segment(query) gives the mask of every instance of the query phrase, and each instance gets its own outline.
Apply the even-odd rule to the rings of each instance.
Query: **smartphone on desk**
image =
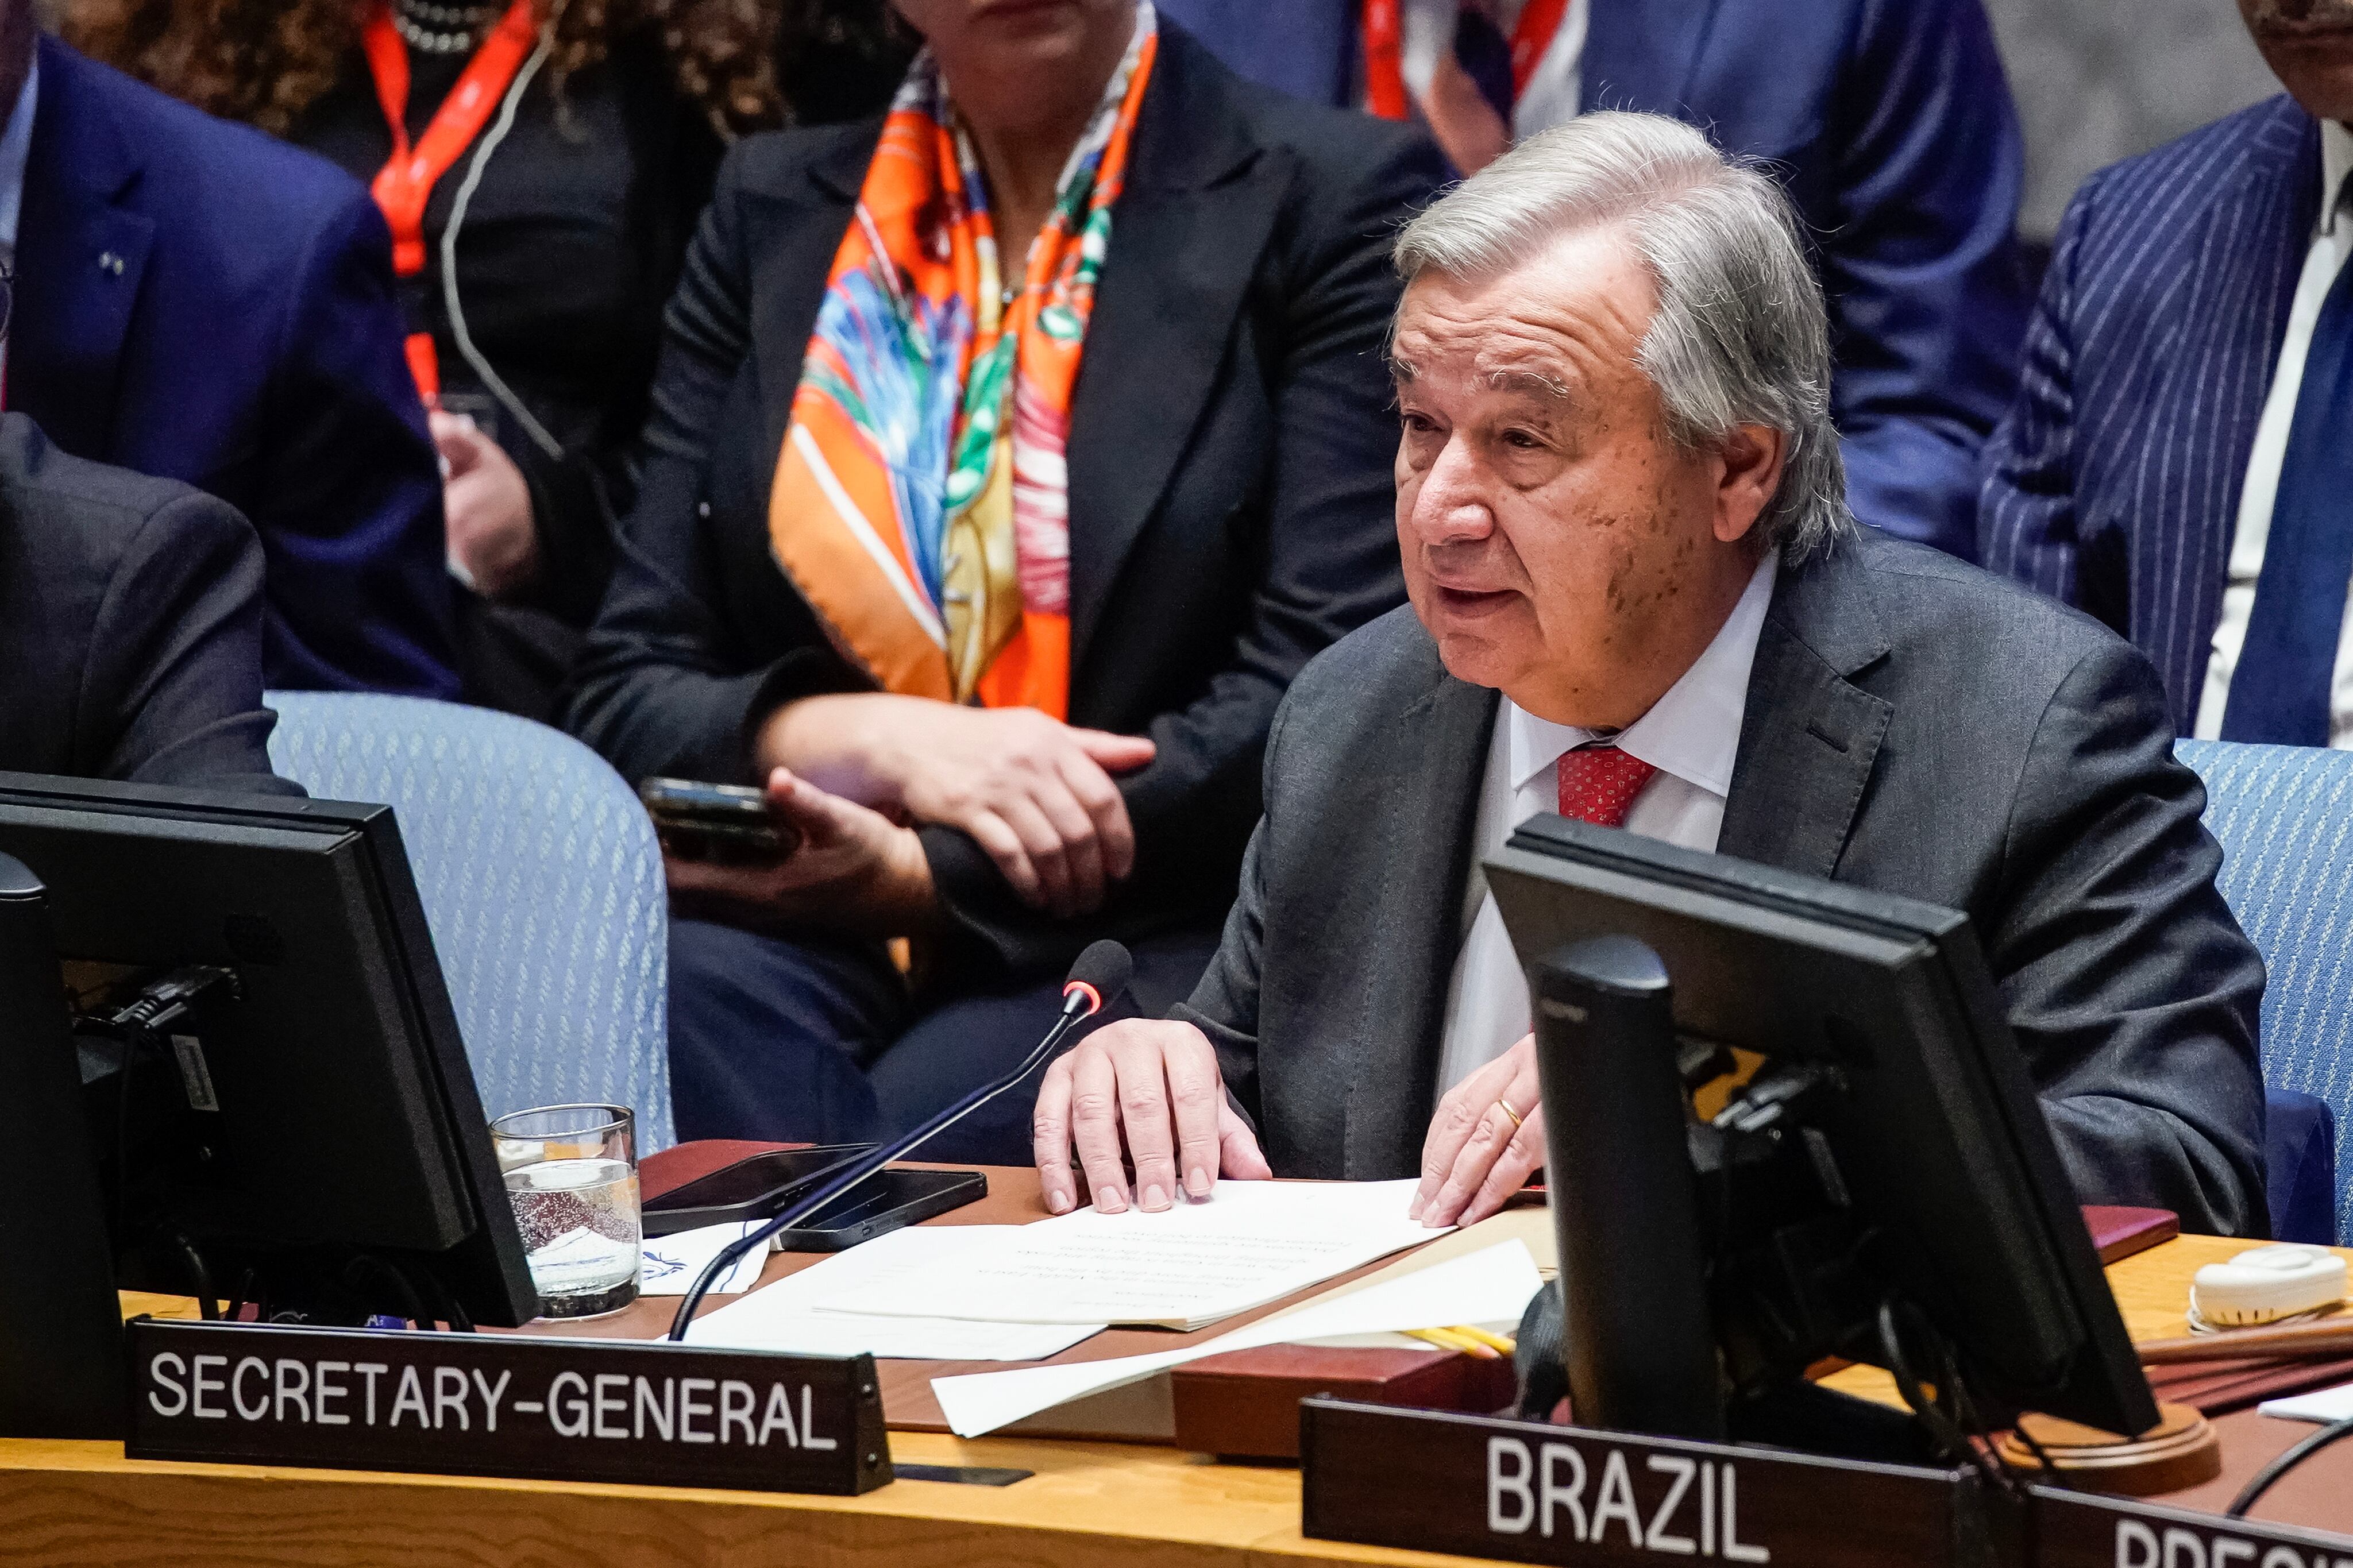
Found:
[[[866,1152],[867,1145],[832,1145],[766,1152],[750,1156],[679,1187],[643,1205],[642,1219],[646,1236],[662,1236],[702,1226],[771,1217],[816,1189],[828,1171],[844,1160]],[[776,1239],[778,1251],[836,1252],[975,1202],[987,1195],[987,1177],[981,1172],[888,1169],[870,1178]]]
[[[773,818],[762,792],[749,787],[660,777],[645,779],[638,791],[665,852],[678,858],[727,864],[767,863],[784,859],[800,846],[798,833]]]

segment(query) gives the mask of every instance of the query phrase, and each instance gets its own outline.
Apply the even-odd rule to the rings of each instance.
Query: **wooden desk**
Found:
[[[909,1480],[853,1499],[125,1461],[118,1445],[0,1441],[0,1557],[26,1566],[130,1563],[317,1568],[345,1563],[644,1568],[645,1564],[691,1563],[721,1568],[988,1563],[993,1568],[1053,1568],[1118,1561],[1122,1568],[1269,1568],[1286,1563],[1451,1564],[1468,1560],[1306,1541],[1299,1533],[1300,1477],[1289,1468],[1226,1466],[1171,1450],[1120,1445],[955,1437],[898,1431],[891,1440],[898,1462],[1006,1466],[1038,1473],[1003,1489]],[[2137,1338],[2178,1334],[2195,1268],[2245,1244],[2186,1237],[2120,1263],[2109,1272]],[[2273,1520],[2353,1530],[2353,1469],[2318,1461],[2278,1487],[2260,1512]],[[2247,1413],[2220,1421],[2232,1457],[2226,1479],[2172,1501],[2216,1509],[2252,1469],[2308,1429]]]
[[[2187,1313],[2189,1281],[2201,1265],[2224,1260],[2253,1245],[2245,1240],[2184,1235],[2110,1267],[2105,1272],[2135,1342],[2181,1337],[2189,1332]],[[2353,1442],[2322,1452],[2276,1484],[2253,1513],[2261,1520],[2353,1533]],[[2262,1465],[2313,1429],[2309,1425],[2265,1417],[2252,1408],[2221,1416],[2213,1423],[2223,1447],[2224,1470],[2217,1480],[2158,1500],[2199,1510],[2220,1512]],[[1825,1380],[1828,1386],[1899,1405],[1888,1375],[1873,1368],[1855,1367]],[[2353,1261],[2353,1250],[2338,1248],[2339,1253]]]

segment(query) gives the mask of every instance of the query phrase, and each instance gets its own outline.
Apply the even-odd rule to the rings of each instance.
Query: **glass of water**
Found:
[[[491,1124],[500,1167],[518,1222],[543,1317],[584,1318],[617,1311],[636,1300],[641,1251],[641,1221],[634,1146],[634,1113],[626,1107],[587,1103],[522,1110],[498,1118]]]

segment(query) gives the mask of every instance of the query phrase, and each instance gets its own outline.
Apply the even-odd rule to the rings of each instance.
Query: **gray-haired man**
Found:
[[[1401,423],[1397,521],[1411,604],[1336,644],[1299,677],[1275,721],[1265,762],[1266,805],[1219,956],[1178,1017],[1103,1029],[1050,1068],[1036,1106],[1037,1152],[1050,1207],[1074,1205],[1073,1146],[1099,1207],[1162,1206],[1219,1176],[1423,1177],[1414,1212],[1434,1225],[1491,1213],[1541,1164],[1544,1146],[1524,982],[1473,867],[1529,814],[1554,809],[1681,844],[1933,900],[1970,912],[2082,1197],[2171,1207],[2192,1230],[2262,1230],[2262,1096],[2253,1037],[2263,970],[2213,886],[2221,853],[2200,825],[2202,788],[2172,757],[2163,692],[2145,658],[2098,625],[1949,558],[1854,528],[1825,403],[1830,366],[1821,300],[1778,189],[1674,121],[1596,113],[1528,141],[1425,212],[1397,245],[1407,282],[1392,344]]]

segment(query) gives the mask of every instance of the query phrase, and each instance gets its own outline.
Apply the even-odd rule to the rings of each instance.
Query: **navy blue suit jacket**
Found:
[[[1830,306],[1837,360],[1834,399],[1856,514],[1879,528],[1973,557],[1978,449],[2010,400],[2028,302],[2013,236],[2024,163],[2017,118],[1981,0],[1593,0],[1580,75],[1584,107],[1659,111],[1700,126],[1727,151],[1771,159],[1810,228]],[[1293,91],[1353,81],[1353,69],[1330,68],[1315,52],[1354,48],[1355,0],[1159,0],[1240,71]]]
[[[278,688],[382,690],[451,698],[458,690],[436,457],[401,348],[404,324],[393,289],[386,227],[364,188],[324,160],[206,116],[44,37],[20,226],[6,386],[7,408],[29,415],[64,452],[194,485],[228,502],[253,522],[266,556],[265,675]]]
[[[2018,401],[1989,446],[1979,528],[1985,563],[2084,609],[2143,647],[2159,670],[2178,731],[2192,729],[2221,605],[2242,485],[2319,205],[2320,154],[2317,121],[2285,96],[2256,105],[2087,180],[2063,218],[2029,337]]]

